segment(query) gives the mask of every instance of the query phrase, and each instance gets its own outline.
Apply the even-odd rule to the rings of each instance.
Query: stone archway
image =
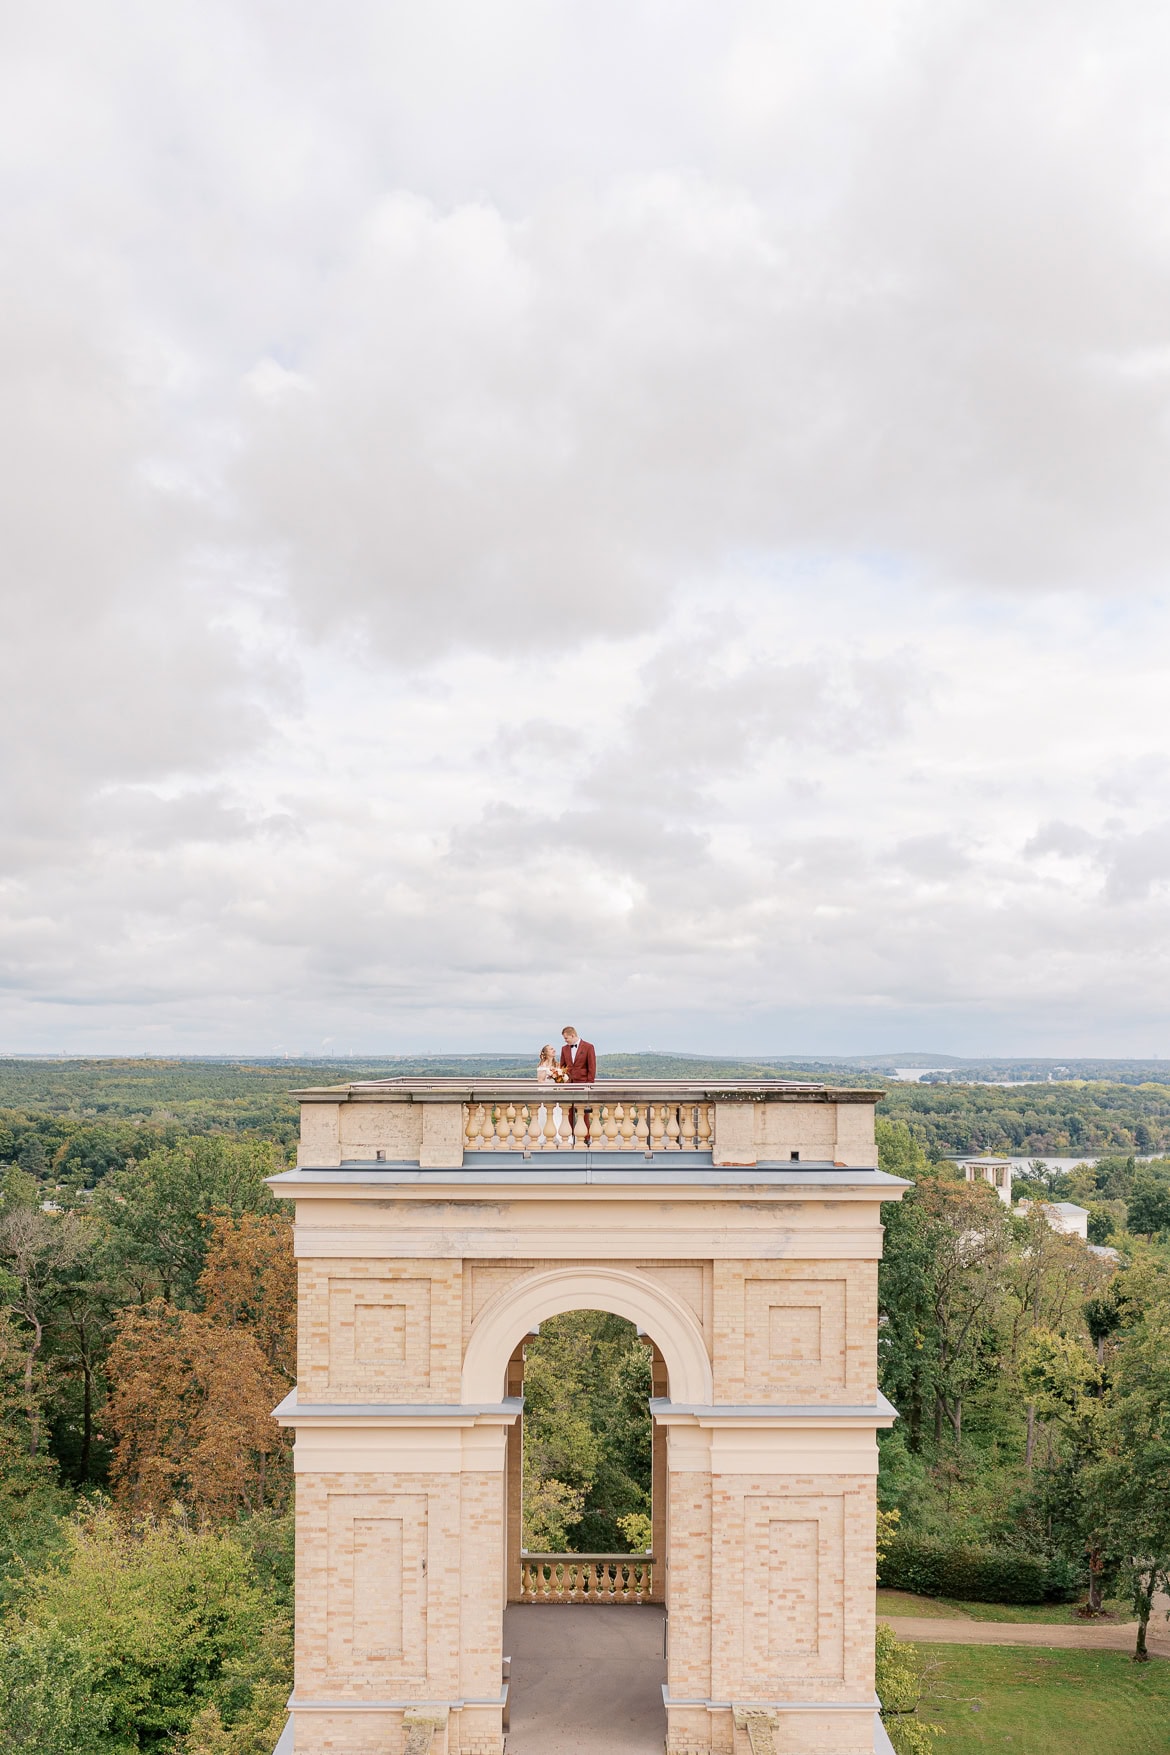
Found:
[[[499,1291],[474,1319],[463,1361],[462,1390],[464,1403],[487,1402],[500,1395],[509,1361],[519,1341],[543,1320],[576,1309],[599,1309],[624,1317],[652,1336],[667,1363],[672,1401],[691,1407],[709,1407],[713,1398],[712,1367],[703,1335],[693,1312],[666,1287],[634,1267],[573,1264],[523,1275]]]
[[[502,1755],[507,1693],[502,1677],[501,1613],[507,1597],[508,1458],[521,1408],[506,1379],[520,1342],[542,1318],[580,1307],[613,1311],[652,1335],[670,1376],[651,1404],[669,1491],[667,1755],[746,1755],[762,1736],[835,1755],[873,1751],[875,1432],[895,1417],[876,1389],[877,1263],[881,1253],[880,1205],[907,1185],[876,1170],[872,1111],[879,1093],[804,1085],[598,1085],[589,1090],[595,1144],[547,1142],[537,1126],[542,1087],[402,1079],[304,1093],[299,1168],[273,1179],[275,1193],[296,1200],[300,1309],[299,1386],[276,1413],[297,1431],[297,1676],[286,1746],[300,1755]]]

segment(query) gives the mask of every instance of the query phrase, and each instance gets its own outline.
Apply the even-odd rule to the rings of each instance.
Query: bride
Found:
[[[557,1082],[564,1082],[564,1072],[559,1063],[555,1048],[550,1044],[546,1044],[541,1050],[536,1075],[538,1082],[552,1081]]]
[[[566,1075],[559,1063],[555,1048],[549,1043],[542,1047],[536,1073],[536,1080],[541,1083],[549,1082],[558,1083],[565,1082]],[[563,1112],[560,1103],[553,1106],[553,1123],[556,1136],[555,1144],[559,1145],[561,1132]],[[547,1106],[542,1103],[538,1112],[538,1122],[543,1134],[547,1116]]]

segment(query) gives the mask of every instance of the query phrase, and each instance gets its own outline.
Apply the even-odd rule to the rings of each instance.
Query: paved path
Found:
[[[984,1644],[1094,1650],[1122,1650],[1132,1653],[1136,1642],[1136,1623],[1001,1623],[968,1619],[901,1616],[879,1616],[880,1620],[904,1639],[932,1643]],[[1170,1658],[1170,1628],[1164,1619],[1157,1622],[1151,1618],[1147,1631],[1147,1645],[1151,1654]]]
[[[666,1678],[664,1648],[665,1613],[658,1607],[627,1605],[543,1605],[509,1606],[504,1616],[504,1649],[511,1657],[511,1727],[506,1738],[506,1755],[586,1755],[592,1750],[611,1755],[662,1755],[667,1723],[660,1690]]]

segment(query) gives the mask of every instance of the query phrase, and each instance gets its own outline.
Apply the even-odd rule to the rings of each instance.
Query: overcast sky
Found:
[[[712,1051],[1170,1054],[1170,103],[1170,11],[1138,0],[820,1],[295,0],[7,0],[0,70],[4,644],[0,1051],[275,1052],[535,1049],[570,1019],[602,1047]]]

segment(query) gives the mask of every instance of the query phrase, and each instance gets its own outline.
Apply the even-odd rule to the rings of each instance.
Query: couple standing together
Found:
[[[596,1051],[592,1044],[581,1039],[575,1027],[567,1026],[562,1030],[563,1044],[558,1062],[555,1047],[548,1043],[542,1048],[536,1074],[537,1082],[591,1084],[596,1079]],[[553,1111],[554,1126],[559,1140],[562,1116],[561,1106],[556,1104]],[[571,1141],[576,1122],[576,1108],[571,1105],[568,1112],[569,1137]],[[590,1138],[592,1111],[586,1108],[583,1112],[587,1144]],[[540,1123],[543,1128],[546,1112],[543,1104],[540,1113]]]
[[[542,1048],[536,1074],[538,1082],[592,1083],[596,1076],[596,1051],[592,1044],[581,1039],[573,1026],[567,1026],[562,1030],[563,1044],[558,1062],[554,1046],[548,1043]]]

